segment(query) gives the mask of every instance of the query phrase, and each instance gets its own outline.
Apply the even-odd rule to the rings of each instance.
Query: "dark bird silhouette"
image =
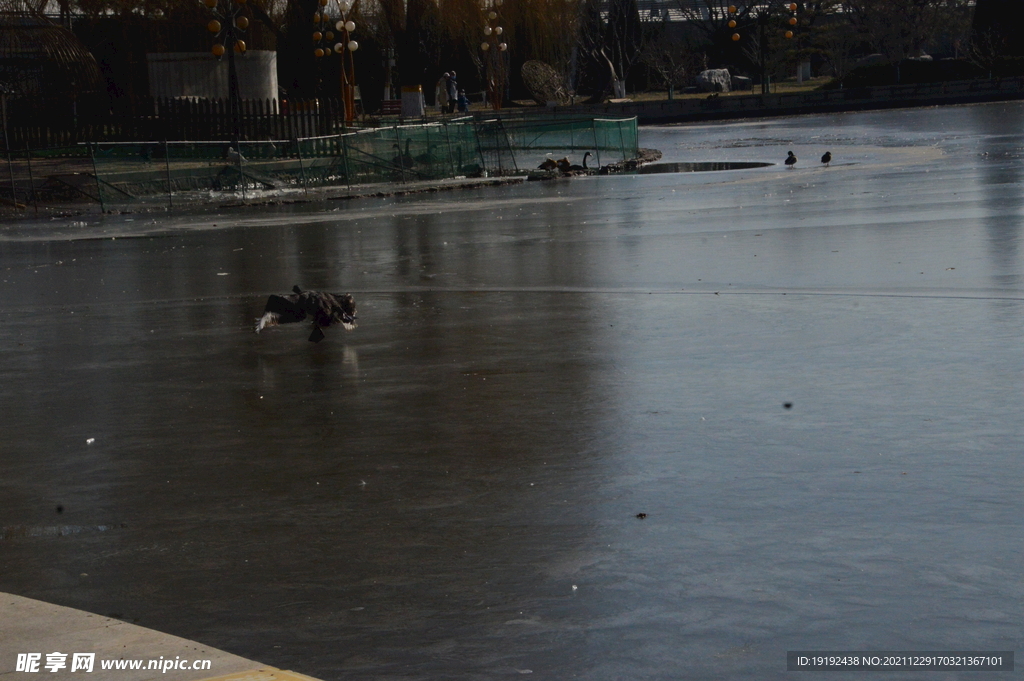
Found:
[[[831,151],[827,151],[821,158],[821,162],[827,167],[830,163],[832,159]]]
[[[551,171],[557,169],[557,163],[553,158],[547,157],[538,167],[538,169],[543,170]]]
[[[280,324],[300,322],[308,317],[312,318],[313,330],[308,340],[315,343],[325,338],[322,329],[339,324],[347,330],[355,329],[355,302],[350,294],[336,294],[314,291],[302,291],[298,286],[294,286],[292,295],[279,296],[271,295],[266,304],[263,316],[257,320],[255,331],[257,335],[263,328]]]
[[[432,144],[428,144],[427,152],[419,155],[414,158],[415,162],[424,165],[433,165],[439,162],[439,160],[433,153],[434,149],[436,145]],[[408,146],[407,148],[407,154],[408,152]]]
[[[456,149],[457,160],[456,167],[460,170],[458,171],[468,177],[482,177],[484,169],[479,164],[471,163],[463,164],[463,156],[461,146],[457,146]]]
[[[785,163],[788,167],[792,168],[797,163],[797,158],[792,151],[789,151]]]
[[[563,172],[569,172],[571,165],[567,157],[563,157],[563,159],[558,160],[556,163],[557,169]]]
[[[578,171],[589,170],[587,164],[587,158],[593,154],[589,151],[584,154],[582,165],[570,165],[569,168],[570,171]]]
[[[401,147],[396,143],[391,146],[399,152],[391,161],[399,168],[411,168],[415,165],[415,161],[410,152],[410,148],[411,138],[407,138],[404,153],[401,151]]]

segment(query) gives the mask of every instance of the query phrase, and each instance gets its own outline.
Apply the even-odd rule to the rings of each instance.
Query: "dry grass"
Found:
[[[786,94],[812,91],[831,80],[831,77],[817,77],[798,83],[793,79],[772,83],[772,94]],[[645,91],[647,92],[629,93],[628,101],[639,102],[659,102],[668,100],[668,91]],[[737,91],[726,93],[720,93],[720,97],[748,96],[752,94],[760,94],[760,85],[755,85],[751,91]],[[537,108],[541,106],[532,100],[513,100],[508,108]],[[709,95],[705,93],[682,94],[676,93],[673,99],[706,99]],[[481,102],[471,102],[470,111],[475,112],[489,111],[491,107],[485,107]],[[430,118],[439,117],[436,107],[427,106],[426,116]]]
[[[831,80],[831,77],[818,77],[806,80],[802,83],[797,83],[795,79],[772,83],[772,94],[785,94],[812,91]],[[666,101],[668,97],[667,91],[645,91],[647,92],[629,93],[628,100],[635,102],[643,102]],[[719,94],[722,97],[742,96],[754,94],[760,94],[760,86],[755,84],[752,91],[737,91]],[[708,93],[681,94],[676,92],[673,99],[704,99],[708,98]],[[539,106],[531,100],[514,100],[516,105],[526,107],[534,107]],[[470,108],[477,110],[478,105]]]

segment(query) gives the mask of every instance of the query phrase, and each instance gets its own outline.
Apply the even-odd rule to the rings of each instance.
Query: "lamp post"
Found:
[[[351,34],[356,30],[356,23],[349,17],[358,1],[340,0],[339,5],[341,17],[335,25],[336,29],[341,33],[341,39],[334,47],[341,59],[341,83],[345,109],[346,124],[350,124],[354,121],[355,103],[355,88],[354,53],[359,47],[358,42],[352,38]]]
[[[228,87],[229,109],[232,122],[232,140],[237,150],[240,136],[239,112],[240,93],[234,54],[244,55],[247,48],[241,37],[249,26],[249,19],[242,13],[248,0],[202,0],[204,5],[209,8],[215,17],[208,22],[207,28],[220,42],[215,43],[211,50],[212,54],[219,59],[228,54]]]
[[[755,6],[748,7],[747,11],[756,7],[757,13],[755,17],[758,27],[758,55],[761,85],[761,95],[769,94],[769,86],[767,80],[768,35],[768,27],[771,19],[779,15],[776,13],[788,11],[790,15],[786,21],[787,29],[780,34],[787,40],[794,38],[794,29],[798,23],[797,15],[798,5],[794,2],[777,3],[769,1]],[[734,5],[729,5],[728,10],[730,18],[727,24],[730,29],[737,29],[738,23],[736,17],[740,10]],[[737,30],[731,37],[733,41],[740,41],[742,36]]]
[[[487,89],[489,102],[495,111],[499,111],[501,108],[506,76],[505,52],[508,44],[502,39],[503,27],[497,24],[498,18],[497,8],[502,5],[503,0],[481,0],[480,5],[484,13],[485,23],[483,30],[484,39],[479,48],[484,54],[484,63],[486,67]]]
[[[359,43],[350,36],[356,29],[356,24],[350,17],[359,1],[338,0],[339,19],[332,26],[330,13],[327,8],[330,0],[318,0],[321,10],[314,14],[314,56],[319,59],[336,54],[340,57],[340,88],[345,111],[345,120],[348,125],[354,122],[355,96],[354,52],[358,49]],[[330,43],[339,37],[339,42]],[[336,35],[332,28],[338,32]]]

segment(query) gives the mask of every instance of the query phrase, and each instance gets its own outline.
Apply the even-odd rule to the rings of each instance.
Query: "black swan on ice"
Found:
[[[594,155],[589,151],[584,154],[582,165],[575,164],[569,165],[569,171],[584,171],[589,170],[587,165],[587,161],[588,157]]]

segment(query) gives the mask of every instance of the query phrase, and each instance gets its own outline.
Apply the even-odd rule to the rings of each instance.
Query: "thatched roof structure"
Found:
[[[13,98],[22,99],[26,98],[47,100],[56,99],[66,100],[103,90],[103,77],[94,57],[70,31],[42,17],[20,14],[0,14],[0,85],[6,86]]]

